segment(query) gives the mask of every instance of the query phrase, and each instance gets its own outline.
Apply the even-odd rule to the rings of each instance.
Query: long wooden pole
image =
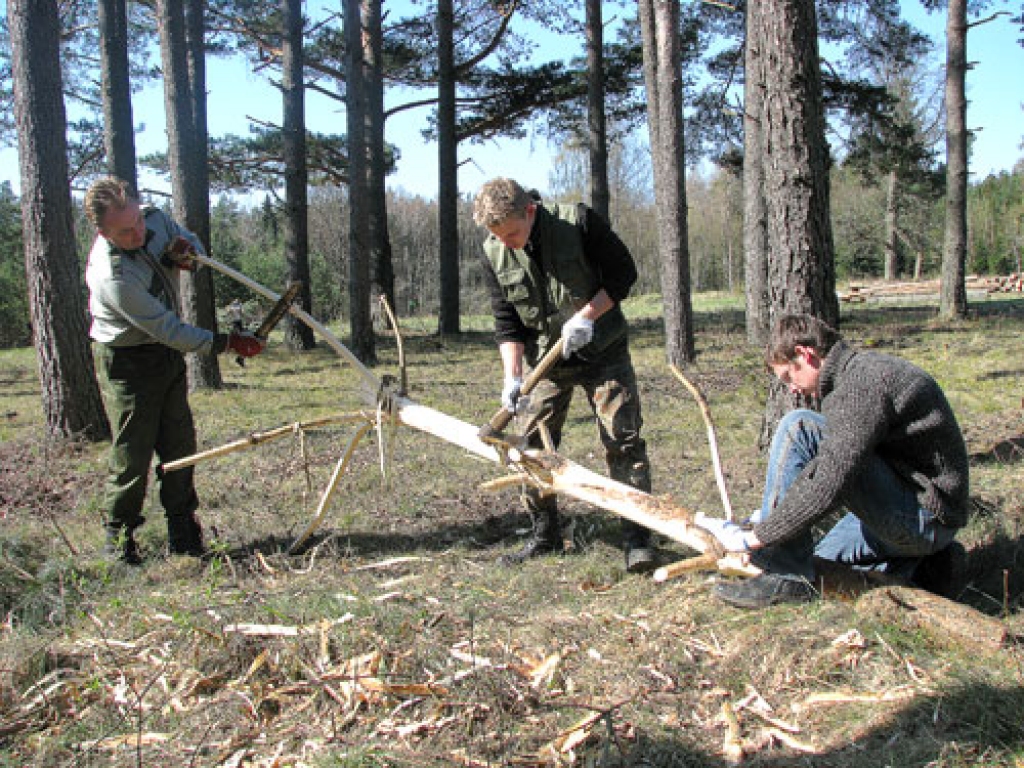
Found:
[[[364,413],[334,415],[290,424],[260,432],[255,432],[244,438],[158,466],[157,471],[161,473],[171,472],[194,465],[202,461],[223,456],[242,449],[257,445],[309,429],[340,422],[357,422],[370,421],[370,417]]]
[[[455,445],[483,459],[509,465],[516,471],[522,471],[540,488],[564,494],[607,510],[649,528],[702,553],[724,554],[719,543],[707,532],[693,524],[693,513],[664,498],[659,498],[603,476],[551,452],[532,450],[521,452],[513,448],[501,452],[493,443],[481,441],[478,427],[417,403],[400,393],[387,393],[392,414],[401,423]],[[300,308],[293,306],[288,311],[322,336],[335,351],[355,368],[364,383],[364,395],[376,399],[381,396],[381,382],[325,327]],[[234,279],[274,302],[280,297],[241,273],[206,256],[196,256],[198,261]],[[322,501],[312,528],[322,519],[329,492]],[[334,474],[339,477],[347,462],[344,456]],[[355,448],[358,438],[349,445],[346,456]],[[332,477],[331,490],[337,481]]]
[[[726,520],[732,521],[733,517],[733,512],[721,464],[715,428],[707,400],[699,388],[689,380],[677,366],[669,365],[672,372],[690,392],[697,402],[706,426],[707,435],[716,481],[722,502]]]

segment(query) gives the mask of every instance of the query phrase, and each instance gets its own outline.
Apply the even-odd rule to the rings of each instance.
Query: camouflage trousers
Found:
[[[154,453],[165,463],[194,454],[197,444],[192,414],[187,399],[187,384],[185,363],[182,354],[163,345],[153,344],[124,348],[113,348],[100,344],[94,344],[97,367],[103,374],[103,395],[113,434],[105,496],[108,517],[107,524],[110,529],[134,528],[141,524],[150,466]],[[159,497],[169,519],[191,517],[199,505],[193,481],[193,469],[189,467],[159,478]]]
[[[538,383],[530,395],[522,431],[529,434],[529,446],[537,448],[542,446],[539,431],[534,428],[539,420],[543,420],[556,447],[560,444],[575,387],[580,387],[585,394],[594,415],[610,478],[646,492],[651,490],[650,468],[645,443],[640,434],[642,424],[641,407],[635,373],[629,353],[627,341],[623,339],[609,347],[598,361],[584,363],[574,359],[558,363],[545,379]],[[542,497],[531,488],[524,496],[525,505],[533,518],[557,519],[557,503],[554,496]],[[646,541],[648,530],[623,519],[623,534],[628,543]]]

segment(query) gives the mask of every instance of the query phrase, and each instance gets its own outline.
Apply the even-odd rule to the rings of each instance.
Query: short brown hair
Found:
[[[126,208],[131,202],[137,202],[137,197],[131,190],[128,183],[115,177],[107,177],[98,180],[91,185],[86,194],[84,201],[85,214],[89,220],[97,229],[101,229],[103,220],[109,210]]]
[[[766,351],[765,358],[768,365],[785,363],[793,359],[796,354],[796,346],[812,347],[821,358],[825,358],[835,343],[841,339],[839,332],[821,320],[809,314],[787,314],[778,318],[773,327]]]
[[[528,206],[535,200],[517,181],[506,178],[495,178],[482,186],[475,199],[473,217],[476,225],[490,228],[498,225],[515,216],[525,217]]]

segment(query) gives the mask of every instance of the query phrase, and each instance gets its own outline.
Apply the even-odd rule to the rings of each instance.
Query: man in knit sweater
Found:
[[[968,460],[964,439],[948,401],[933,377],[906,361],[888,355],[851,348],[834,329],[810,315],[785,315],[775,324],[766,354],[768,367],[792,392],[818,401],[821,410],[795,409],[782,418],[773,438],[762,505],[746,526],[701,517],[697,523],[718,537],[727,550],[745,552],[765,573],[750,581],[718,584],[715,595],[731,604],[748,608],[813,599],[814,557],[912,580],[925,568],[950,557],[954,537],[968,519]],[[846,514],[815,546],[811,528],[835,511]]]

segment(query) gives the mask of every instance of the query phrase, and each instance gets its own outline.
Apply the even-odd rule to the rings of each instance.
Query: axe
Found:
[[[539,381],[543,379],[562,356],[564,340],[560,337],[556,342],[531,371],[522,384],[520,390],[520,398],[529,395],[535,387]],[[501,439],[503,431],[511,421],[514,414],[503,405],[492,417],[489,422],[483,425],[478,432],[478,437],[483,440]]]
[[[303,285],[302,281],[293,281],[281,296],[253,334],[265,343],[269,335],[287,312],[297,296]],[[243,356],[238,356],[235,362],[243,367],[245,363]]]

